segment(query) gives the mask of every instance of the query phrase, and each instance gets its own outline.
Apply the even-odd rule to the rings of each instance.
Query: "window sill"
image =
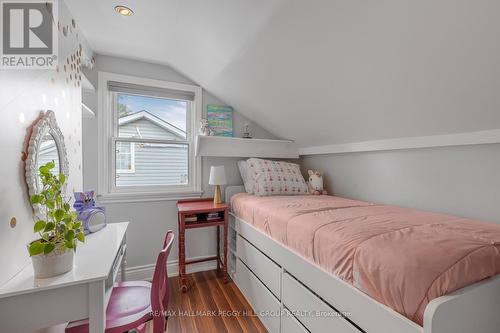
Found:
[[[127,203],[142,202],[174,201],[191,198],[199,198],[203,195],[203,191],[178,191],[176,192],[139,192],[135,193],[131,192],[127,193],[122,193],[100,194],[96,197],[99,204]]]

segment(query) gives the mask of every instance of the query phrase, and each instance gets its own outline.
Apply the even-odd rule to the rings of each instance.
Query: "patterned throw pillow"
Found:
[[[299,165],[287,162],[266,160],[254,158],[250,158],[247,165],[255,182],[253,191],[256,196],[289,195],[305,195],[309,194],[307,185],[300,171]]]
[[[251,177],[249,173],[250,171],[248,167],[248,163],[246,160],[242,160],[237,162],[240,173],[241,176],[244,184],[245,190],[248,194],[253,194],[253,190],[255,181],[253,177]]]

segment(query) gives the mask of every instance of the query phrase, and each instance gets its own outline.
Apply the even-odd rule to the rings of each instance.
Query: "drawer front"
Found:
[[[292,313],[302,313],[298,320],[312,333],[323,333],[328,326],[330,332],[341,333],[358,333],[362,332],[346,320],[336,313],[336,311],[311,292],[294,278],[285,272],[283,280],[283,303]]]
[[[228,273],[231,278],[234,279],[234,275],[236,271],[236,259],[237,261],[235,254],[230,251],[228,251]]]
[[[282,332],[285,333],[308,333],[307,329],[287,310],[286,309],[283,313],[282,324]]]
[[[237,245],[237,250],[238,256],[279,300],[281,297],[281,286],[280,282],[281,278],[281,268],[251,244],[239,235],[238,234]]]
[[[228,247],[230,251],[236,252],[237,236],[237,234],[234,228],[229,227],[228,230]]]
[[[267,329],[269,333],[280,333],[280,303],[272,294],[242,262],[238,259],[236,260],[237,270],[235,276],[235,283],[252,307],[254,311],[258,314],[261,321]]]
[[[123,241],[116,255],[112,265],[111,270],[105,283],[106,286],[113,286],[116,281],[117,275],[121,267],[120,266],[124,258],[126,250],[126,245],[125,241]]]
[[[230,214],[229,214],[228,218],[229,216],[228,223],[229,227],[235,230],[236,230],[236,228],[235,217]]]

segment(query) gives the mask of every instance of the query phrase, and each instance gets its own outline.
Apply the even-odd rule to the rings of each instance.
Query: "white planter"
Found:
[[[42,254],[36,255],[31,257],[33,265],[34,273],[35,278],[47,278],[59,275],[67,272],[73,270],[74,260],[74,249],[68,249],[62,250],[56,247],[51,253],[47,254]]]

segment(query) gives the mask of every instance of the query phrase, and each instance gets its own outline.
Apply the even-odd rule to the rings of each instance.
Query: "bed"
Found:
[[[232,249],[232,277],[270,332],[408,332],[441,333],[500,332],[500,321],[496,314],[500,304],[499,257],[500,227],[483,222],[335,197],[297,196],[256,197],[245,193],[243,187],[227,187],[226,198],[231,203]]]

